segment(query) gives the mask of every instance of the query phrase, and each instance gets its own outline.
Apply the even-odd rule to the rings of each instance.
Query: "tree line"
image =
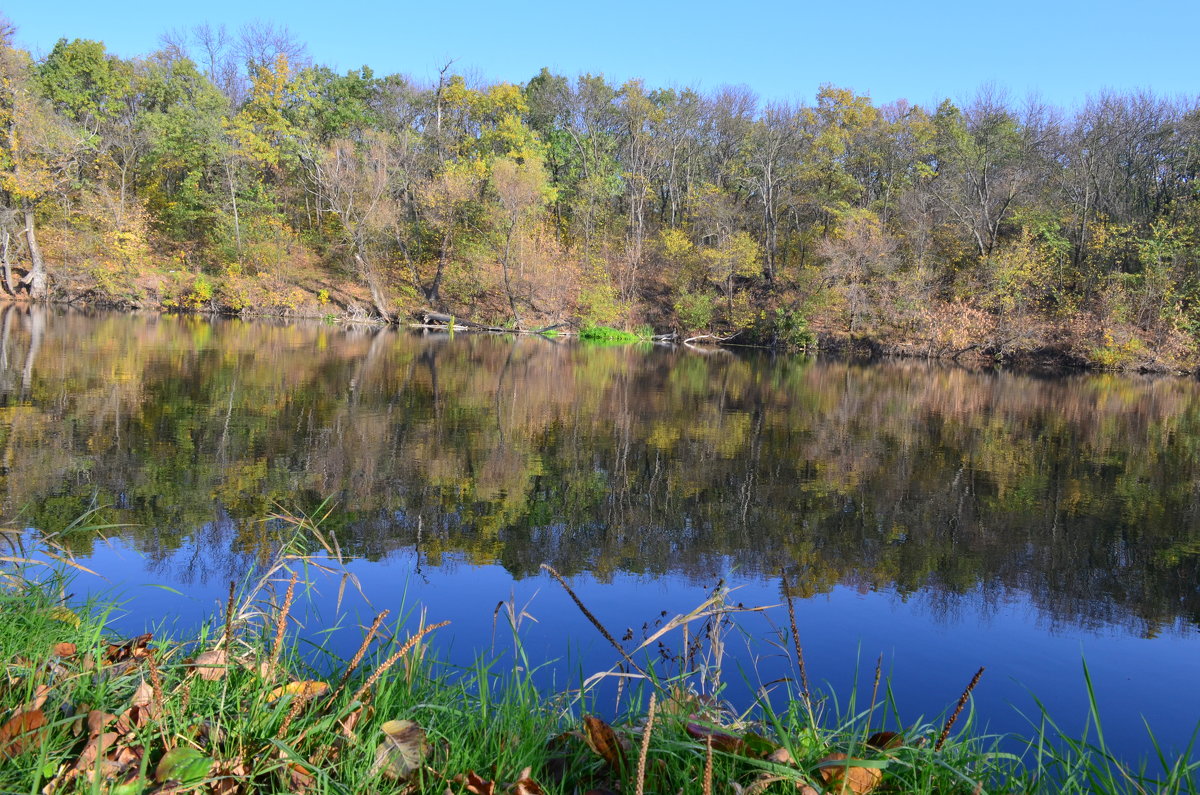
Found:
[[[880,105],[851,89],[822,85],[811,104],[761,101],[745,86],[702,91],[611,82],[602,75],[561,76],[544,69],[523,85],[468,80],[448,62],[428,84],[363,68],[340,73],[312,61],[285,28],[259,23],[235,32],[209,24],[169,33],[150,56],[124,59],[89,39],[61,40],[40,60],[17,47],[11,24],[0,30],[0,286],[7,294],[193,309],[345,312],[396,320],[420,306],[520,328],[553,321],[744,332],[744,339],[803,346],[819,338],[936,356],[976,352],[1002,356],[1049,349],[1098,365],[1190,368],[1200,361],[1200,191],[1200,104],[1197,97],[1166,98],[1148,92],[1098,93],[1071,112],[985,87],[969,100],[926,107],[901,101]]]

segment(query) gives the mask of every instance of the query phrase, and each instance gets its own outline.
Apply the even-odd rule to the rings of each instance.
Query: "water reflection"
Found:
[[[752,354],[702,356],[660,347],[595,347],[539,338],[419,335],[393,330],[151,316],[65,313],[7,305],[0,313],[0,480],[4,514],[44,530],[60,530],[91,505],[104,505],[103,520],[130,525],[118,532],[163,577],[225,580],[274,543],[273,527],[262,520],[280,506],[302,510],[332,494],[339,508],[330,520],[345,550],[368,561],[415,549],[420,565],[437,569],[498,564],[520,579],[548,561],[565,574],[587,572],[601,582],[625,572],[708,582],[731,568],[743,579],[774,579],[785,569],[799,596],[830,592],[836,585],[918,599],[949,620],[967,599],[975,610],[1019,592],[1056,626],[1120,627],[1133,635],[1191,634],[1200,623],[1200,471],[1200,389],[1193,380],[1094,375],[1041,377],[901,363],[863,366]],[[79,533],[69,541],[85,553],[96,539]]]

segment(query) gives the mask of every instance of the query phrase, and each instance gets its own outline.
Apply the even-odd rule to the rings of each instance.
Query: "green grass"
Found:
[[[584,326],[579,333],[579,339],[598,342],[621,343],[634,343],[646,339],[637,334],[605,326]]]
[[[365,627],[362,661],[341,659],[324,647],[301,644],[289,618],[300,612],[314,578],[338,576],[336,555],[302,552],[294,541],[234,594],[228,605],[192,635],[155,639],[141,651],[115,649],[108,620],[120,606],[107,598],[63,609],[64,576],[11,567],[0,595],[0,658],[5,666],[0,691],[0,792],[168,792],[470,792],[471,775],[497,782],[496,792],[582,793],[591,790],[664,793],[713,791],[837,792],[838,775],[888,793],[1060,792],[1196,792],[1199,763],[1190,761],[1191,748],[1173,759],[1161,754],[1144,768],[1129,768],[1106,747],[1093,699],[1093,736],[1064,737],[1044,713],[1036,718],[1033,737],[1019,756],[1007,752],[1014,740],[980,733],[970,702],[940,749],[945,720],[904,725],[886,679],[878,677],[870,695],[851,691],[842,703],[832,694],[805,696],[788,680],[750,704],[727,704],[720,683],[734,672],[722,670],[719,634],[735,629],[738,612],[720,592],[688,614],[676,617],[638,645],[613,652],[618,665],[547,694],[533,682],[540,666],[553,663],[528,659],[521,643],[522,610],[515,605],[497,612],[512,638],[503,654],[483,656],[466,669],[437,658],[431,641],[442,628],[406,635],[404,616],[389,616],[373,634]],[[655,662],[656,643],[684,630],[711,643],[686,661]],[[276,694],[278,687],[320,681],[325,692],[313,698]],[[46,724],[23,734],[15,710],[35,708]],[[898,732],[903,740],[883,750],[879,730]],[[108,766],[88,761],[103,738]],[[328,552],[317,523],[302,522]],[[286,592],[294,574],[297,601],[289,607]],[[656,717],[647,721],[652,696]]]

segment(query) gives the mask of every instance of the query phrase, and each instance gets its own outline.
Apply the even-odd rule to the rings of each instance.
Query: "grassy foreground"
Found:
[[[778,793],[1196,792],[1199,762],[1189,762],[1190,751],[1136,771],[1120,764],[1105,750],[1100,732],[1095,743],[1059,737],[1048,722],[1020,756],[999,750],[1001,738],[977,735],[968,699],[978,673],[944,723],[898,726],[886,683],[877,679],[869,700],[855,693],[839,710],[831,699],[808,693],[799,643],[794,648],[800,684],[781,682],[771,698],[736,707],[720,700],[720,634],[737,611],[719,594],[628,649],[606,634],[620,665],[550,695],[533,686],[534,664],[520,650],[518,607],[498,611],[513,631],[514,651],[506,664],[481,659],[467,670],[439,661],[428,644],[443,624],[425,624],[406,637],[385,612],[364,628],[360,651],[347,661],[300,647],[291,619],[300,606],[311,559],[283,556],[231,595],[224,611],[190,637],[112,638],[105,626],[116,605],[105,601],[67,606],[62,573],[36,577],[28,566],[0,572],[0,793],[179,793],[325,792],[486,793]],[[682,633],[688,665],[671,664],[672,676],[655,669],[647,653],[670,633]],[[610,691],[619,682],[615,707]]]

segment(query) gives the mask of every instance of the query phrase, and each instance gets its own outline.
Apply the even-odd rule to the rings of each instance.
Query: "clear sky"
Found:
[[[1200,95],[1200,0],[1133,2],[1039,0],[836,3],[801,0],[701,0],[667,3],[650,0],[459,2],[316,3],[305,0],[258,2],[211,0],[207,3],[123,2],[112,4],[71,0],[5,0],[3,11],[17,27],[19,44],[44,55],[59,37],[99,39],[122,57],[150,53],[165,30],[206,21],[235,27],[254,19],[284,23],[307,45],[314,60],[343,70],[367,64],[380,73],[400,72],[424,82],[448,59],[456,58],[455,70],[491,81],[525,82],[543,66],[570,76],[583,72],[603,73],[615,82],[641,76],[649,87],[690,86],[706,91],[724,84],[745,84],[765,99],[811,100],[820,84],[831,83],[871,95],[878,103],[903,98],[920,104],[968,96],[985,83],[995,83],[1019,99],[1031,93],[1068,109],[1099,90],[1148,88],[1165,95]]]

